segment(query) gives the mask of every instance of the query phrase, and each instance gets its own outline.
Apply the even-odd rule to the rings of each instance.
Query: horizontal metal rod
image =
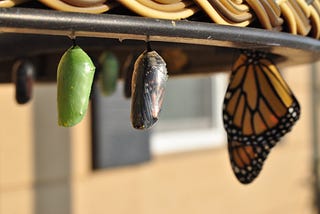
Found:
[[[312,51],[319,51],[320,47],[320,42],[311,38],[296,36],[286,33],[282,33],[253,28],[245,28],[219,25],[211,23],[207,23],[190,21],[173,21],[130,16],[103,14],[89,14],[64,12],[49,10],[45,10],[21,8],[0,8],[0,31],[5,32],[56,35],[92,37],[117,38],[121,40],[127,39],[142,40],[146,40],[147,35],[152,40],[168,42],[173,42],[223,46],[230,47],[237,47],[241,46],[250,47],[274,47],[281,46],[296,49],[302,49]]]
[[[22,8],[0,8],[0,32],[7,33],[14,33],[56,35],[62,35],[70,37],[87,37],[114,38],[121,40],[146,40],[148,38],[153,41],[196,44],[225,47],[240,48],[244,48],[265,49],[277,54],[282,55],[291,60],[297,60],[296,64],[316,61],[320,59],[320,41],[306,37],[292,35],[288,33],[268,31],[269,30],[245,27],[246,28],[218,25],[213,23],[209,23],[181,20],[177,21],[171,20],[165,20],[131,16],[104,14],[91,14],[64,12],[51,10],[46,10]]]

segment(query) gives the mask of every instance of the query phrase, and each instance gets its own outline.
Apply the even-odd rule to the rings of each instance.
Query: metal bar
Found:
[[[77,37],[83,47],[91,53],[97,50],[113,49],[113,51],[118,51],[120,56],[125,56],[142,43],[136,40],[145,41],[148,36],[150,41],[158,41],[159,47],[178,46],[187,54],[192,62],[189,70],[177,71],[177,74],[210,73],[223,70],[229,70],[232,61],[235,48],[244,48],[261,49],[275,54],[279,56],[274,58],[278,66],[289,66],[314,62],[320,59],[320,41],[315,39],[286,33],[246,27],[245,28],[219,25],[213,23],[209,23],[181,20],[177,21],[146,18],[141,17],[105,14],[90,14],[65,12],[50,10],[23,8],[0,8],[0,63],[1,67],[0,82],[10,82],[12,62],[13,58],[24,56],[32,57],[44,73],[38,76],[38,80],[45,81],[55,81],[55,71],[53,65],[57,64],[61,53],[70,45],[68,37]],[[189,51],[188,46],[202,50],[197,52]],[[47,65],[43,65],[44,59],[48,61]],[[176,74],[172,71],[169,75]]]
[[[311,70],[312,73],[311,78],[311,82],[312,106],[311,105],[312,111],[312,135],[313,139],[312,141],[313,161],[312,166],[313,164],[314,186],[314,194],[315,200],[314,198],[316,209],[317,207],[317,213],[320,214],[320,174],[319,155],[320,157],[319,150],[319,133],[318,135],[319,123],[318,121],[319,117],[319,104],[320,106],[319,99],[319,92],[318,79],[317,66],[313,63]]]
[[[45,10],[21,8],[0,8],[0,31],[8,33],[24,33],[54,35],[63,35],[71,37],[77,36],[84,37],[92,37],[115,38],[122,40],[128,39],[139,40],[146,40],[148,35],[152,41],[187,43],[218,46],[242,48],[272,48],[283,47],[295,50],[299,50],[313,52],[319,54],[320,50],[320,41],[310,38],[292,35],[288,33],[282,33],[253,28],[246,28],[226,26],[208,23],[189,21],[173,21],[129,16],[105,14],[89,14],[64,12],[49,10]]]

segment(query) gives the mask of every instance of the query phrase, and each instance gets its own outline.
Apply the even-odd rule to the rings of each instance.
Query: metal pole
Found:
[[[319,88],[317,83],[318,81],[317,67],[316,64],[312,64],[312,76],[311,74],[312,80],[311,79],[312,85],[312,89],[311,87],[312,93],[312,102],[311,100],[312,108],[312,130],[313,140],[312,144],[313,156],[313,165],[314,185],[314,195],[315,199],[316,213],[320,214],[320,190],[319,159],[319,136],[318,132],[319,128],[319,121],[318,123],[319,115]]]
[[[290,56],[294,53],[302,57],[293,57],[296,61],[308,56],[310,61],[314,61],[319,57],[320,41],[311,38],[298,36],[286,33],[282,33],[273,31],[267,31],[263,29],[234,27],[209,23],[180,20],[181,21],[156,19],[130,16],[106,14],[87,14],[25,8],[0,8],[0,33],[14,33],[46,35],[54,35],[67,36],[72,38],[77,37],[94,37],[120,39],[120,41],[129,39],[146,41],[148,36],[150,41],[155,41],[181,43],[187,43],[203,45],[228,47],[243,48],[266,49],[281,55]]]

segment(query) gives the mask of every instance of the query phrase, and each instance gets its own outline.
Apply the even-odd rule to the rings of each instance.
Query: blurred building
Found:
[[[56,84],[36,84],[34,100],[27,105],[19,106],[14,101],[14,88],[12,84],[0,85],[0,214],[100,214],[104,213],[117,214],[179,214],[232,213],[260,214],[279,213],[301,214],[316,213],[315,207],[313,171],[312,120],[320,120],[312,114],[311,65],[282,68],[285,78],[300,102],[302,110],[302,116],[294,128],[271,152],[260,175],[252,184],[244,186],[235,179],[230,167],[225,139],[220,116],[222,100],[227,77],[220,74],[199,78],[193,77],[169,79],[168,95],[161,120],[147,135],[140,136],[142,146],[135,142],[133,146],[122,137],[122,146],[117,149],[101,145],[105,136],[100,136],[100,144],[94,144],[92,136],[93,119],[89,111],[85,120],[73,128],[62,128],[57,126],[56,111]],[[127,117],[125,124],[129,125],[129,101],[119,100],[128,106],[122,110],[122,120]],[[115,124],[121,120],[111,113],[109,123]],[[105,99],[121,99],[122,91],[113,97]],[[104,158],[103,154],[116,155],[110,160]],[[103,130],[103,125],[95,124],[95,128]],[[115,134],[114,140],[105,141],[116,143],[118,138]],[[130,160],[125,158],[136,149]],[[97,145],[107,150],[95,150]],[[104,101],[107,109],[111,104]],[[118,163],[116,157],[122,158]]]

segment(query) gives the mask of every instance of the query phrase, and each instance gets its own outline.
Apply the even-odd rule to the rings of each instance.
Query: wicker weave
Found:
[[[252,27],[263,28],[270,30],[287,32],[304,36],[309,36],[318,39],[320,38],[320,0],[38,0],[43,4],[53,9],[58,10],[75,12],[98,13],[108,13],[111,9],[124,7],[130,10],[135,14],[146,17],[172,20],[187,19],[194,19],[195,14],[205,14],[205,16],[198,16],[200,21],[211,21],[218,24],[245,27],[249,26]],[[29,0],[1,0],[0,7],[12,7]]]

